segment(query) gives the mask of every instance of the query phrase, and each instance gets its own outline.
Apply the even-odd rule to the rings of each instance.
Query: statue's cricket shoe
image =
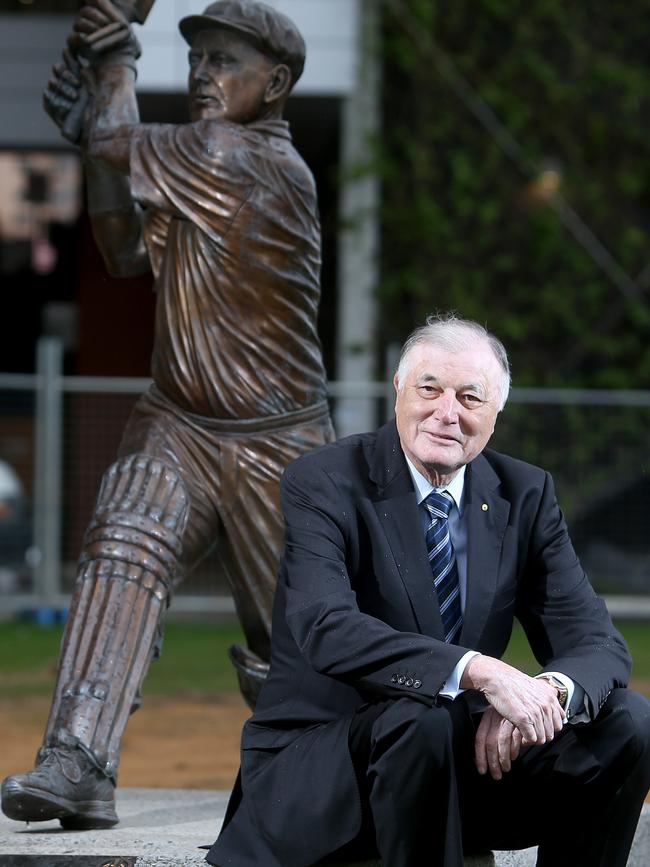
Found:
[[[107,828],[119,822],[115,809],[113,782],[96,768],[82,750],[76,748],[52,747],[41,751],[42,759],[32,772],[9,776],[2,782],[1,795],[2,810],[9,818],[20,821],[35,822],[59,819],[63,828],[83,830]]]

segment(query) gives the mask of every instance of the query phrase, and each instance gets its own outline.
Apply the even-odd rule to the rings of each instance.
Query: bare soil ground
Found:
[[[250,711],[239,694],[223,694],[218,696],[175,699],[151,696],[131,718],[125,736],[119,778],[119,785],[131,787],[159,787],[205,789],[230,789],[234,783],[239,763],[239,743],[241,728]],[[0,701],[0,780],[6,775],[31,769],[42,738],[50,703],[49,697]]]
[[[223,694],[212,697],[150,697],[130,720],[124,740],[119,779],[120,786],[206,789],[230,789],[234,782],[239,764],[239,744],[241,729],[250,712],[239,694]],[[0,701],[0,780],[8,774],[27,771],[31,768],[43,734],[50,703],[50,698],[29,698]],[[632,686],[650,696],[650,682],[637,680]]]

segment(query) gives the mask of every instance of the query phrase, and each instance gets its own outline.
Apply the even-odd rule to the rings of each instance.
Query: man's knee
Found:
[[[599,717],[604,713],[610,715],[620,743],[629,743],[631,748],[639,755],[650,752],[650,700],[644,696],[630,689],[616,689],[611,692],[601,710]]]
[[[598,778],[611,789],[617,789],[628,781],[643,787],[650,782],[650,700],[629,689],[615,689],[610,694],[593,722],[575,729],[576,738],[587,750],[600,769]]]
[[[404,753],[417,757],[418,763],[427,763],[432,770],[447,763],[453,749],[453,730],[454,722],[447,706],[430,706],[407,699],[400,699],[390,703],[386,710],[376,718],[373,724],[371,736],[372,752],[375,757],[388,751]]]

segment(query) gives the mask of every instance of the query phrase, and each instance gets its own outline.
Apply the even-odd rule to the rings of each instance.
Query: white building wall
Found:
[[[354,82],[359,18],[358,0],[265,0],[293,20],[304,36],[307,46],[307,60],[304,73],[295,90],[295,94],[345,95],[351,91]],[[187,77],[187,47],[178,30],[178,21],[186,15],[200,13],[208,3],[195,0],[164,0],[155,4],[145,26],[138,29],[143,48],[143,55],[139,63],[139,87],[144,90],[185,90]]]
[[[63,141],[54,125],[42,109],[42,93],[49,77],[51,68],[59,59],[71,26],[71,20],[60,16],[40,16],[36,18],[22,16],[0,15],[0,147],[28,147],[32,148],[60,146]]]
[[[379,276],[379,231],[377,215],[380,196],[378,179],[367,170],[359,173],[358,169],[367,165],[372,142],[379,135],[379,65],[375,52],[379,24],[376,0],[360,0],[362,14],[353,87],[343,102],[341,133],[341,173],[347,180],[340,187],[340,229],[338,239],[338,300],[336,342],[336,379],[350,383],[364,384],[375,379],[377,308],[376,288]],[[357,396],[337,400],[334,422],[336,432],[339,437],[372,429],[376,424],[374,399],[369,399],[368,388],[360,387]]]
[[[42,110],[42,92],[53,64],[58,61],[73,22],[65,16],[0,15],[0,147],[43,147],[62,146],[57,130]],[[307,45],[307,61],[304,74],[295,90],[297,94],[346,96],[354,87],[359,21],[358,0],[266,0],[294,20],[304,35]],[[185,15],[200,13],[208,3],[203,0],[160,0],[155,4],[145,27],[137,28],[144,52],[139,62],[138,89],[150,91],[185,91],[187,78],[187,48],[177,28],[178,20]]]

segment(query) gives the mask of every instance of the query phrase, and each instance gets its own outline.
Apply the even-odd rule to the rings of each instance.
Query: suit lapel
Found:
[[[379,521],[385,534],[411,605],[413,616],[421,633],[443,640],[444,632],[411,477],[400,445],[395,423],[393,421],[379,430],[373,453],[369,457],[370,478],[377,486],[377,494],[373,504]],[[467,586],[463,627],[459,643],[467,647],[477,647],[484,631],[498,585],[500,557],[511,505],[498,494],[499,478],[483,455],[479,455],[468,467],[465,480],[464,507],[468,533]]]
[[[465,502],[464,506],[468,532],[467,589],[463,627],[459,643],[468,647],[477,647],[484,630],[497,588],[499,566],[504,536],[509,516],[510,504],[498,494],[499,478],[483,455],[479,455],[468,467],[465,484]]]
[[[385,534],[406,592],[409,598],[414,618],[421,633],[442,640],[444,633],[434,586],[412,480],[400,444],[394,420],[379,430],[374,451],[369,461],[370,478],[377,486],[377,494],[373,504],[379,521]]]

